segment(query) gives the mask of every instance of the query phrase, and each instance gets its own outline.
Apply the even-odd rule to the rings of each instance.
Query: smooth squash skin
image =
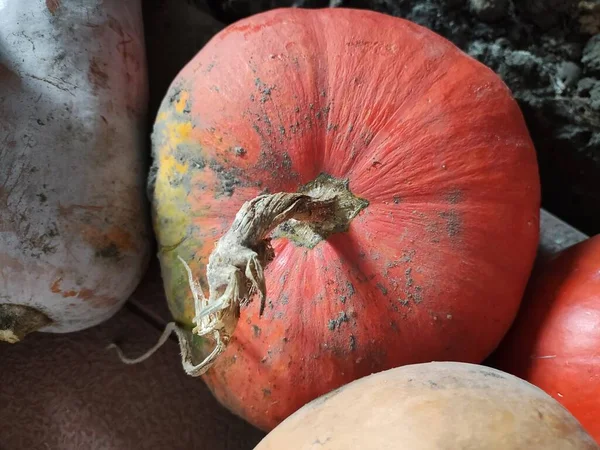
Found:
[[[149,257],[151,231],[145,204],[145,146],[147,86],[143,29],[140,1],[17,0],[0,3],[0,340],[16,342],[29,332],[37,330],[60,333],[77,331],[97,324],[109,318],[121,307],[140,281]]]
[[[404,366],[368,376],[346,385],[311,402],[288,418],[272,431],[256,446],[254,450],[306,450],[310,449],[337,450],[355,449],[374,450],[468,450],[476,449],[497,450],[596,450],[600,448],[568,411],[543,391],[518,378],[498,370],[478,365],[452,362],[436,362]]]
[[[176,321],[191,328],[194,308],[182,257],[206,290],[205,272],[208,258],[243,203],[262,193],[295,192],[321,176],[342,183],[346,179],[348,192],[364,206],[343,230],[323,237],[294,222],[286,222],[273,233],[274,260],[266,267],[266,309],[260,318],[258,301],[242,307],[240,321],[228,347],[203,379],[223,405],[265,431],[270,429],[307,402],[354,379],[400,365],[435,360],[481,361],[497,346],[516,314],[536,253],[539,231],[540,189],[535,151],[520,111],[508,89],[494,73],[433,32],[412,23],[378,13],[348,9],[305,10],[292,8],[274,10],[242,20],[218,33],[175,78],[159,110],[152,135],[154,163],[149,185],[161,267],[170,309]],[[193,339],[197,357],[212,347],[210,339]]]
[[[591,435],[600,443],[600,235],[596,235],[540,262],[532,274],[521,309],[512,328],[490,360],[490,364],[525,379],[544,390],[568,409],[582,424]]]

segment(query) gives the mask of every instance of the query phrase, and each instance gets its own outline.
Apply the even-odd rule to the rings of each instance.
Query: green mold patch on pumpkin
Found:
[[[298,191],[320,200],[335,199],[327,220],[311,222],[291,219],[277,227],[272,234],[273,238],[287,238],[296,245],[312,249],[329,236],[335,233],[346,232],[351,221],[364,209],[369,205],[368,200],[357,197],[349,190],[349,180],[343,180],[335,178],[325,173],[321,173],[317,178],[301,187]]]

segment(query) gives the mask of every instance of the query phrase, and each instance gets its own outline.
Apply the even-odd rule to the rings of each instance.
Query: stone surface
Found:
[[[540,225],[541,231],[540,236],[540,240],[538,248],[538,255],[551,255],[587,239],[587,235],[572,227],[568,224],[557,217],[542,209],[540,217]]]
[[[543,192],[543,206],[589,234],[600,233],[600,105],[598,37],[591,36],[600,31],[600,0],[345,0],[334,3],[346,7],[366,8],[405,18],[425,26],[446,37],[468,53],[496,71],[511,88],[523,111],[538,151]],[[258,2],[251,0],[213,0],[208,2],[214,14],[226,23],[250,14],[280,6],[327,7],[331,2],[327,0],[265,0]]]
[[[492,22],[497,21],[505,17],[508,13],[508,0],[469,0],[470,11],[483,21],[488,22]]]

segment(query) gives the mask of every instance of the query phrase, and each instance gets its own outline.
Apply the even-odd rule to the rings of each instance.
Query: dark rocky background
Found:
[[[537,149],[541,175],[544,207],[588,234],[600,233],[600,0],[256,0],[146,0],[145,9],[151,79],[163,76],[153,87],[156,98],[161,98],[169,81],[219,27],[267,9],[290,6],[315,8],[332,6],[370,9],[405,18],[430,28],[449,39],[466,52],[495,70],[510,87],[521,106]]]

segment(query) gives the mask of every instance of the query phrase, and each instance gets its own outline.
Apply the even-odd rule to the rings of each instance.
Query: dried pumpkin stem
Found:
[[[163,344],[172,331],[176,332],[180,347],[183,367],[188,375],[199,376],[207,371],[226,348],[236,328],[240,315],[240,307],[248,303],[255,293],[260,297],[260,315],[264,312],[266,293],[264,269],[275,256],[270,243],[270,234],[276,237],[287,237],[297,245],[312,248],[332,233],[346,231],[352,219],[369,204],[366,200],[356,197],[349,191],[348,180],[336,179],[326,174],[321,174],[297,193],[279,193],[259,196],[245,203],[238,212],[230,228],[219,240],[209,258],[206,275],[209,293],[207,298],[185,260],[178,256],[187,273],[187,280],[193,297],[195,310],[193,334],[200,336],[212,336],[214,347],[210,354],[197,365],[193,365],[188,331],[173,323],[168,324],[157,344],[142,356],[134,359],[125,358],[115,345],[122,361],[130,364],[144,361]],[[280,225],[279,229],[273,232]]]
[[[297,193],[279,193],[270,195],[262,195],[244,204],[237,214],[230,228],[217,243],[209,258],[207,269],[207,280],[210,294],[206,298],[198,281],[193,278],[191,270],[184,260],[179,258],[186,269],[195,307],[194,328],[192,332],[200,336],[212,335],[215,342],[215,348],[205,360],[196,366],[191,375],[197,376],[206,372],[226,347],[236,327],[240,314],[240,307],[248,302],[255,292],[261,300],[260,315],[264,310],[266,291],[264,269],[274,256],[268,235],[276,227],[282,223],[291,219],[299,221],[321,222],[327,220],[333,213],[336,202],[334,198],[317,199],[305,194]]]

